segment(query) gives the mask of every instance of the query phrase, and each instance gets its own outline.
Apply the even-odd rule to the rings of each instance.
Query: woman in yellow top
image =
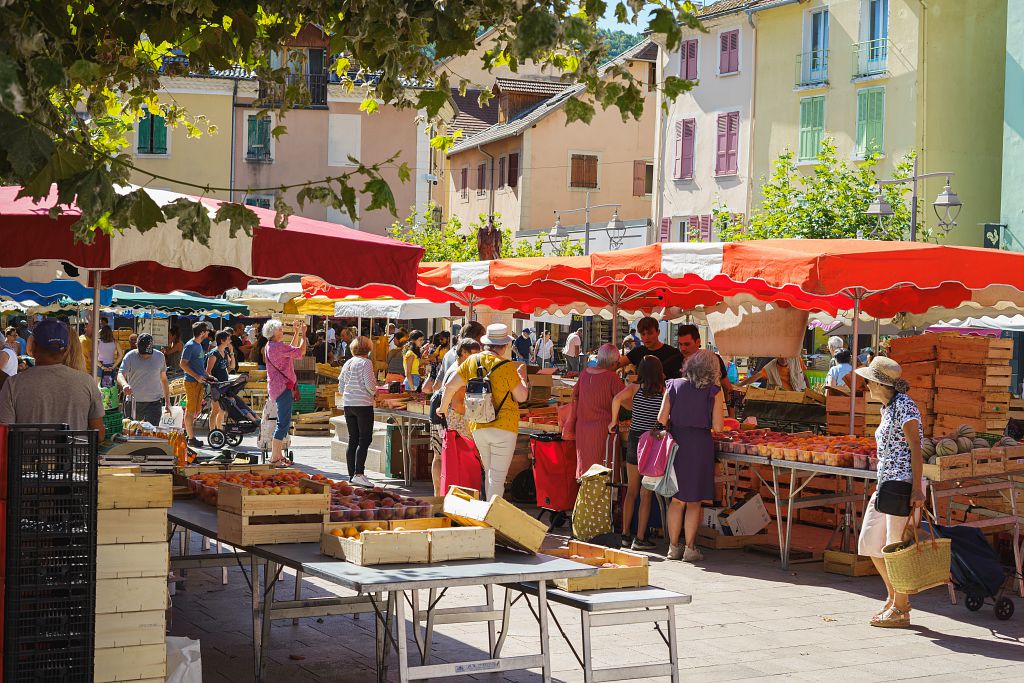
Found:
[[[421,349],[425,341],[425,337],[423,332],[418,330],[413,330],[409,336],[409,340],[403,348],[403,365],[405,378],[404,382],[404,386],[407,391],[419,391],[421,385],[422,379],[420,372]]]
[[[478,369],[489,379],[495,408],[495,420],[488,423],[469,422],[469,427],[478,450],[485,472],[485,490],[488,498],[495,496],[503,497],[506,479],[516,446],[519,423],[519,403],[527,400],[529,393],[526,366],[513,364],[508,359],[510,346],[514,338],[509,334],[507,325],[498,323],[487,326],[486,333],[480,341],[485,350],[464,361],[445,383],[438,413],[445,416],[455,395],[473,378],[477,377]]]

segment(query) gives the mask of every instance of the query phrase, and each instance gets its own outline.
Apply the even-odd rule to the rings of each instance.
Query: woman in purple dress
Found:
[[[710,432],[722,430],[725,411],[724,400],[719,387],[720,367],[718,357],[709,350],[699,350],[689,357],[683,369],[682,378],[668,381],[658,421],[667,427],[679,448],[673,461],[679,489],[672,499],[667,514],[667,521],[670,544],[666,559],[693,562],[702,560],[703,556],[695,547],[696,534],[701,520],[701,505],[714,499],[714,446]],[[685,545],[680,544],[680,531],[684,532]]]

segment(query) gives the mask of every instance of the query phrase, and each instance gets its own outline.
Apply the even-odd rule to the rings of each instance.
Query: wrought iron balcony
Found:
[[[859,78],[887,73],[887,61],[889,46],[888,37],[853,44],[853,78]]]
[[[258,97],[270,103],[280,103],[284,98],[287,91],[297,102],[301,107],[304,92],[308,94],[309,99],[308,106],[325,106],[327,102],[327,93],[328,73],[312,73],[310,74],[286,74],[284,84],[274,82],[260,81]]]
[[[828,85],[828,66],[829,50],[811,50],[797,55],[795,69],[795,86],[802,87]]]

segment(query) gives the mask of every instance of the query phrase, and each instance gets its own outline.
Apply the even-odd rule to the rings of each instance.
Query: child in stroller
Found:
[[[222,429],[215,429],[210,431],[207,438],[209,446],[214,449],[219,449],[225,446],[238,446],[241,442],[244,435],[258,432],[261,418],[237,395],[247,384],[248,376],[243,374],[234,379],[224,382],[210,382],[211,399],[217,402],[227,416]]]

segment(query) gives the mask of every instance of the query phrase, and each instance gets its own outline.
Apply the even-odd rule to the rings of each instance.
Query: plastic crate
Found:
[[[315,384],[301,383],[297,385],[299,390],[300,396],[299,400],[294,403],[293,408],[293,412],[304,413],[314,412],[315,408]]]
[[[8,582],[8,591],[15,593],[24,590],[36,591],[43,589],[88,585],[95,581],[96,565],[95,533],[77,535],[69,534],[36,535],[23,533],[19,536],[8,536],[5,574]]]
[[[97,458],[97,433],[93,431],[74,431],[36,427],[26,428],[15,426],[10,429],[8,440],[8,497],[14,497],[23,485],[34,486],[49,484],[67,484],[95,482]]]
[[[123,432],[123,414],[118,410],[108,410],[104,416],[103,421],[107,438]]]
[[[92,682],[93,678],[94,658],[94,637],[92,633],[78,637],[43,642],[13,643],[7,646],[16,649],[4,650],[4,683],[37,683],[41,681],[50,681],[64,683]]]

